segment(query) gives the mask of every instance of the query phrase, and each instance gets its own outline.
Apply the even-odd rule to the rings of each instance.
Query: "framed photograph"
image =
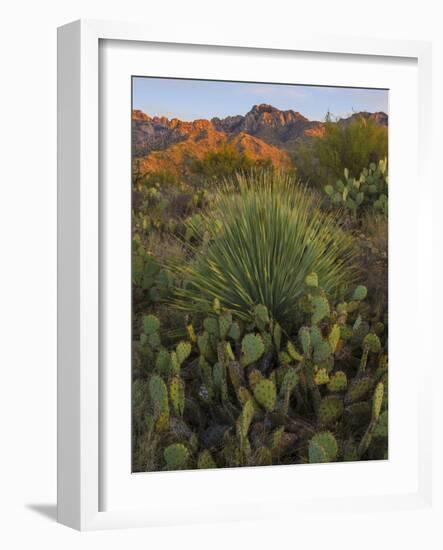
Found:
[[[134,24],[80,21],[58,29],[59,218],[58,495],[59,522],[81,530],[244,519],[281,518],[335,509],[364,511],[432,508],[430,380],[433,350],[425,345],[428,327],[419,320],[433,317],[426,268],[432,261],[430,214],[432,191],[429,170],[431,52],[429,43],[302,36],[274,43],[195,37],[192,43],[177,31],[168,36]]]

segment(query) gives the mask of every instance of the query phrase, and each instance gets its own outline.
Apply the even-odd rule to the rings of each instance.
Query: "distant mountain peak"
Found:
[[[269,104],[263,103],[261,104],[257,104],[252,107],[250,111],[251,112],[256,112],[260,113],[265,112],[271,112],[280,111],[277,108]]]
[[[289,110],[281,110],[270,104],[263,103],[254,105],[245,115],[236,115],[223,118],[214,117],[210,120],[200,119],[186,122],[176,118],[169,119],[163,116],[150,116],[139,110],[133,110],[132,117],[133,130],[132,137],[134,156],[144,156],[156,151],[162,151],[173,145],[183,142],[191,142],[195,144],[202,141],[217,143],[235,138],[237,146],[245,143],[252,150],[258,147],[263,153],[265,144],[287,151],[291,150],[297,140],[324,136],[325,124],[319,121],[312,121],[305,117],[299,111]],[[374,120],[379,125],[388,126],[388,115],[381,112],[374,113],[360,112],[339,120],[336,123],[346,125],[358,117]],[[259,140],[263,143],[258,144],[253,140]]]

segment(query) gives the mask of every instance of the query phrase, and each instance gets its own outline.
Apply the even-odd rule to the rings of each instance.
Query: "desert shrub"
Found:
[[[246,175],[238,175],[220,189],[211,211],[199,216],[199,227],[189,223],[194,233],[200,233],[203,245],[195,249],[193,261],[186,264],[180,263],[170,267],[185,283],[176,293],[175,306],[190,312],[207,311],[215,297],[223,306],[233,311],[242,319],[247,319],[250,311],[257,304],[265,305],[274,318],[284,325],[293,317],[306,275],[316,270],[327,293],[334,293],[343,284],[352,280],[352,238],[340,229],[336,216],[324,213],[318,206],[318,202],[309,191],[286,174],[274,172],[253,172]]]
[[[377,163],[387,157],[388,145],[388,135],[387,128],[378,124],[372,120],[359,116],[348,122],[333,121],[328,117],[325,123],[324,136],[315,137],[310,144],[300,141],[295,150],[294,159],[300,177],[305,181],[310,181],[314,184],[322,186],[328,183],[333,183],[342,177],[345,168],[348,169],[350,177],[358,177],[364,169],[372,163]]]
[[[272,162],[266,159],[254,160],[247,155],[238,151],[232,146],[226,145],[219,150],[209,151],[202,160],[197,159],[192,162],[190,168],[191,172],[199,176],[203,176],[207,179],[222,179],[237,172],[247,171],[257,167],[270,168]]]
[[[188,325],[188,336],[174,346],[165,346],[159,319],[151,314],[144,317],[134,352],[140,374],[133,386],[133,442],[135,471],[159,469],[209,468],[378,459],[388,458],[388,373],[386,329],[378,319],[368,317],[367,290],[363,285],[352,288],[342,302],[336,303],[320,288],[321,280],[316,273],[309,273],[305,280],[297,309],[301,316],[291,333],[286,333],[264,305],[260,304],[250,310],[251,321],[246,324],[237,318],[237,313],[224,309],[216,299],[201,327]]]
[[[181,182],[179,176],[175,173],[169,170],[164,170],[145,173],[141,170],[141,163],[140,159],[133,160],[132,173],[133,190],[138,190],[151,187],[178,186]]]

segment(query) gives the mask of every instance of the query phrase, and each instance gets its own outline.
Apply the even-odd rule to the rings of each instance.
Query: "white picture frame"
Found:
[[[279,469],[279,482],[284,484],[289,468],[260,468],[222,472],[183,472],[166,474],[184,492],[190,478],[195,486],[209,486],[217,474],[219,486],[230,476],[246,478],[251,486],[258,476],[266,476],[269,495],[256,498],[252,492],[248,508],[242,505],[241,499],[236,494],[237,505],[229,503],[228,496],[197,506],[183,504],[135,507],[126,502],[114,503],[111,510],[103,510],[100,485],[103,481],[103,415],[100,354],[101,304],[104,295],[100,286],[102,253],[100,215],[102,207],[99,181],[100,135],[99,112],[100,45],[101,41],[124,41],[128,44],[159,44],[190,45],[185,30],[166,33],[142,25],[99,21],[78,21],[60,28],[58,36],[59,133],[58,144],[58,279],[58,518],[61,523],[82,530],[197,522],[221,519],[260,519],[276,479],[275,469]],[[193,37],[192,43],[208,53],[212,47],[229,48],[230,55],[248,51],[270,51],[282,56],[289,52],[331,53],[340,56],[364,56],[391,59],[394,67],[396,60],[412,59],[417,66],[418,98],[416,107],[418,119],[418,176],[424,195],[420,203],[417,243],[414,250],[421,265],[425,265],[432,257],[430,218],[432,190],[429,175],[431,111],[430,91],[431,67],[431,48],[430,43],[300,35],[280,42],[250,41],[243,38],[227,43],[222,37],[207,37]],[[332,499],[336,508],[345,512],[356,507],[366,512],[405,508],[432,509],[431,399],[429,393],[433,350],[427,349],[417,386],[417,413],[415,421],[420,428],[416,434],[417,456],[412,467],[417,469],[412,488],[379,494],[353,494],[351,485],[347,495],[329,493],[327,502],[323,493],[314,491],[311,499],[285,496],[285,507],[274,507],[276,518],[295,510],[305,513],[330,508]],[[431,289],[422,284],[425,272],[417,273],[417,305],[420,315],[431,315]],[[356,465],[312,465],[326,476],[329,468],[354,468]],[[163,481],[152,477],[144,482],[156,487],[150,497],[155,501],[155,492]],[[272,496],[272,502],[283,501],[276,491]],[[173,490],[173,484],[168,483],[167,491]],[[140,483],[134,475],[132,485]]]

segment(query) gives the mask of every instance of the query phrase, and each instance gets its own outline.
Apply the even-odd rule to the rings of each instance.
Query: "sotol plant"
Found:
[[[255,306],[260,304],[266,307],[273,319],[284,325],[292,321],[304,286],[304,278],[315,271],[327,293],[334,293],[338,287],[352,278],[353,272],[351,265],[352,249],[352,238],[340,229],[337,216],[326,214],[320,210],[318,201],[308,191],[289,176],[281,173],[264,171],[237,176],[225,184],[216,197],[212,210],[204,215],[204,234],[200,238],[206,244],[202,247],[189,250],[194,259],[189,263],[172,266],[172,270],[184,281],[183,287],[177,290],[175,304],[180,308],[190,312],[209,311],[214,299],[242,320],[248,320]],[[192,228],[195,233],[199,228]]]

